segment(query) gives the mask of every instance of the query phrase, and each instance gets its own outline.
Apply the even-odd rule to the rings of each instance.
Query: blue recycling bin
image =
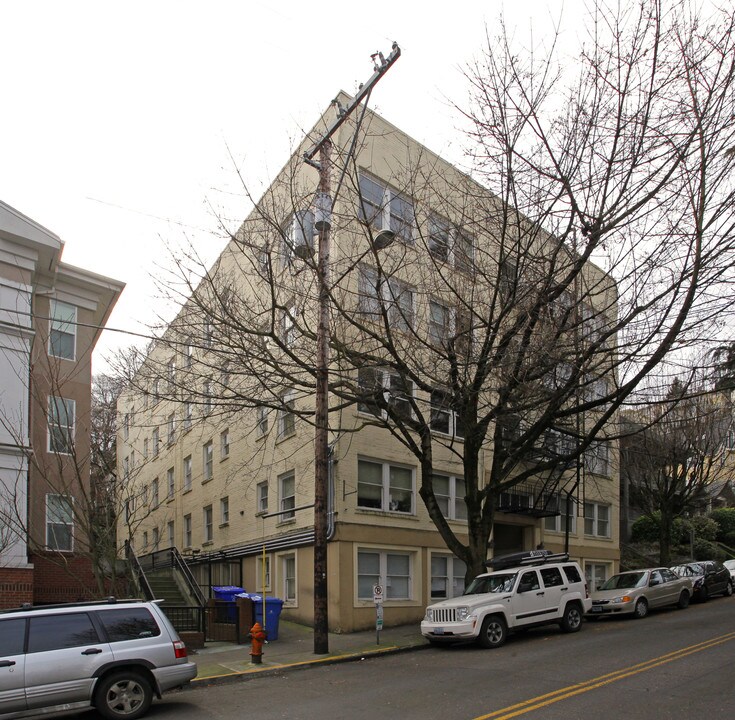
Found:
[[[226,609],[226,613],[227,621],[231,623],[236,623],[237,611],[235,604],[235,597],[239,594],[244,593],[244,589],[237,586],[212,586],[212,591],[214,595],[215,599],[225,601],[230,603]]]
[[[263,599],[261,595],[242,593],[236,596],[241,597],[249,598],[253,603],[254,622],[258,622],[265,627],[268,641],[274,641],[278,639],[279,620],[284,600],[273,597],[266,597],[265,602],[265,623],[263,620]]]

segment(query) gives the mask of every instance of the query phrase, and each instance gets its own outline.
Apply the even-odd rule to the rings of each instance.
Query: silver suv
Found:
[[[567,554],[552,554],[547,551],[532,551],[495,559],[485,564],[495,567],[495,571],[477,576],[461,596],[428,606],[421,627],[422,635],[434,644],[476,640],[485,647],[494,648],[503,645],[509,632],[543,624],[558,623],[564,632],[576,632],[581,628],[583,615],[590,610],[591,606],[587,585],[578,564],[569,560]]]
[[[93,706],[104,718],[134,720],[147,712],[154,694],[160,698],[163,691],[185,684],[196,676],[196,665],[188,661],[186,647],[156,602],[110,600],[96,602],[30,607],[0,612],[0,719],[7,720],[62,710],[82,709]]]

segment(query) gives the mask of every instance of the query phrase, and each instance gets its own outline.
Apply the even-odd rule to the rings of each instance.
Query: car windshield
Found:
[[[517,573],[510,573],[508,574],[496,574],[476,577],[471,583],[465,591],[463,595],[468,595],[488,593],[492,593],[511,592]]]
[[[727,560],[723,563],[725,567],[731,570],[735,570],[735,559],[730,559],[732,560]]]
[[[681,577],[688,577],[700,575],[705,575],[705,570],[699,563],[692,563],[690,564],[677,566],[670,568],[674,573]]]
[[[599,588],[602,590],[628,589],[645,586],[646,582],[646,572],[631,572],[612,576]]]

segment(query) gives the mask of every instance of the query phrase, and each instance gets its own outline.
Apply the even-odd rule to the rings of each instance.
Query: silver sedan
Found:
[[[591,618],[613,614],[631,614],[635,617],[642,618],[646,616],[651,608],[673,605],[683,608],[688,607],[692,594],[692,583],[690,578],[680,578],[667,568],[652,568],[621,573],[613,576],[591,594],[592,606],[587,616]]]

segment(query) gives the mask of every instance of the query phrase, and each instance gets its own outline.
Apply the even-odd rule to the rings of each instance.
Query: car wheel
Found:
[[[569,633],[577,632],[581,629],[582,621],[582,614],[579,606],[575,603],[568,603],[564,611],[560,624],[562,631]]]
[[[728,581],[725,592],[724,591],[724,596],[729,597],[733,595],[733,586],[731,581]]]
[[[94,699],[94,704],[97,710],[101,715],[109,720],[134,720],[145,714],[151,705],[153,694],[150,682],[142,675],[133,671],[119,671],[111,674],[101,680],[95,692]]]
[[[486,648],[496,648],[502,646],[505,642],[507,638],[507,626],[505,621],[502,616],[496,615],[492,615],[485,618],[482,624],[479,639],[480,644]]]
[[[634,617],[639,619],[647,616],[648,612],[648,603],[644,598],[640,598],[636,603],[634,610]]]
[[[677,608],[684,609],[688,607],[690,602],[690,595],[686,590],[682,590],[677,603]]]

